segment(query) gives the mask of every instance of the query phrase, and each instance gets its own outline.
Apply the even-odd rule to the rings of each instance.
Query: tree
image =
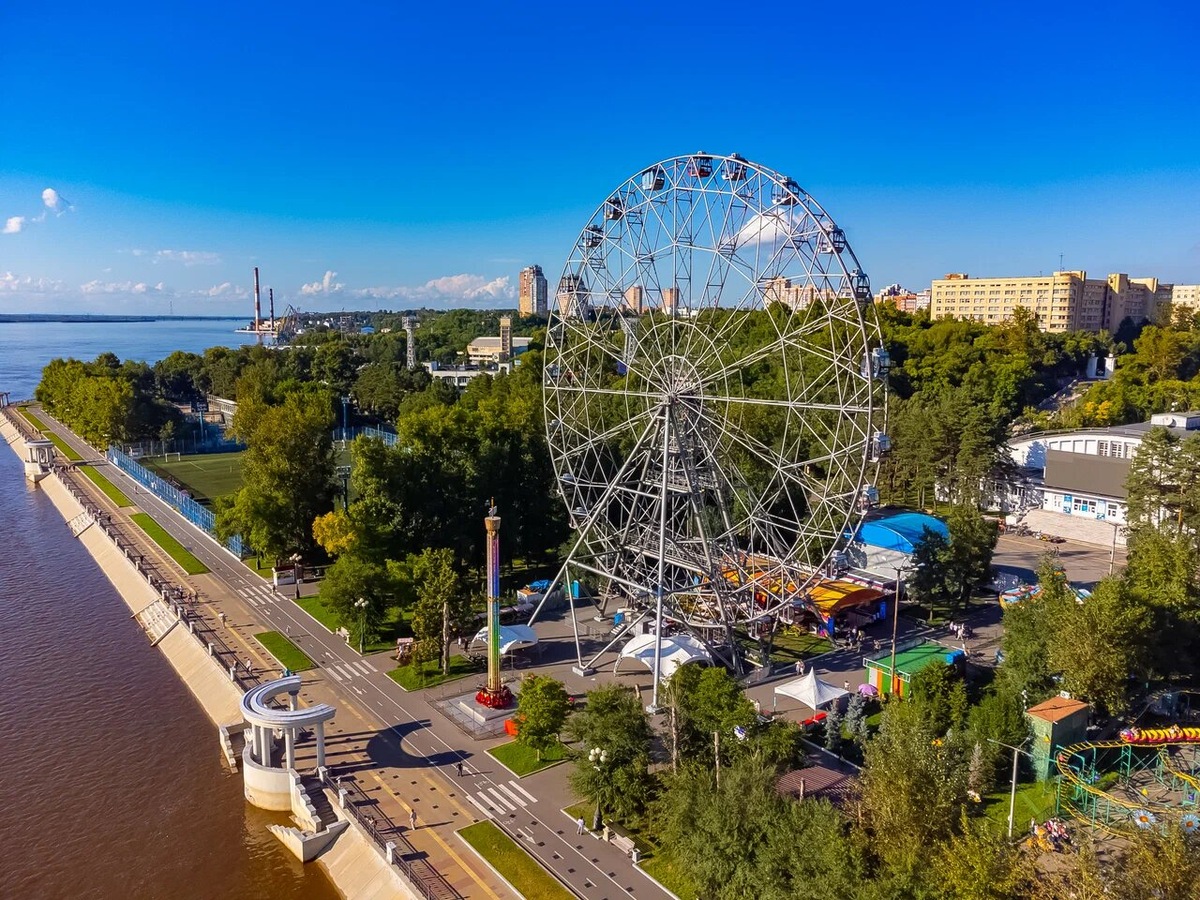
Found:
[[[529,674],[523,678],[518,696],[517,712],[518,728],[517,741],[534,749],[539,762],[543,752],[558,743],[560,734],[570,709],[570,698],[563,684],[552,677]]]
[[[470,596],[463,588],[461,576],[456,566],[453,551],[447,548],[428,548],[409,558],[403,576],[411,596],[415,597],[412,619],[414,637],[437,647],[443,674],[449,674],[450,650],[452,638],[471,625],[474,611]]]
[[[1200,670],[1200,553],[1192,536],[1175,534],[1169,524],[1164,527],[1138,526],[1131,531],[1129,541],[1129,557],[1124,577],[1134,595],[1149,610],[1156,640],[1149,642],[1147,660],[1162,675],[1192,675]]]
[[[878,733],[867,745],[862,778],[862,807],[874,838],[874,846],[891,870],[906,876],[919,872],[928,859],[928,849],[949,836],[957,828],[965,798],[967,775],[967,758],[961,738],[945,736],[937,730],[918,704],[895,700],[885,704]]]
[[[1023,704],[1031,705],[1049,696],[1054,690],[1054,673],[1050,660],[1050,642],[1059,615],[1073,599],[1063,571],[1051,555],[1047,555],[1040,563],[1038,571],[1040,589],[1037,594],[1005,607],[1003,614],[1004,630],[1001,643],[1004,660],[998,673],[1011,697],[1020,697]]]
[[[333,417],[328,394],[289,393],[282,404],[274,407],[254,400],[239,406],[231,433],[249,445],[243,457],[243,486],[233,496],[219,499],[216,505],[216,532],[223,541],[238,533],[252,548],[279,560],[314,548],[313,523],[318,516],[332,509],[336,490],[331,432]]]
[[[1073,694],[1095,703],[1112,714],[1119,714],[1126,709],[1130,674],[1141,670],[1148,636],[1148,615],[1124,582],[1116,578],[1108,578],[1098,584],[1089,598],[1081,603],[1070,602],[1063,607],[1049,640],[1049,662],[1052,670],[1061,672],[1064,687]]]
[[[861,845],[846,832],[844,819],[827,802],[808,800],[796,803],[775,791],[776,773],[749,756],[723,771],[719,786],[708,770],[691,765],[666,779],[665,788],[653,808],[654,830],[680,869],[686,871],[702,897],[724,900],[752,897],[768,900],[802,897],[812,900],[839,900],[860,895],[861,883],[867,875]]]
[[[626,821],[635,821],[643,812],[652,794],[653,781],[649,773],[649,746],[653,733],[647,716],[634,693],[619,685],[610,685],[597,688],[588,693],[584,708],[573,713],[566,725],[567,734],[581,743],[584,752],[576,760],[576,767],[571,777],[572,788],[582,796]],[[604,763],[598,763],[588,759],[588,752],[594,749],[604,753]]]
[[[867,723],[867,701],[864,695],[856,692],[851,697],[848,704],[845,719],[845,728],[854,743],[861,749],[865,744],[869,735]]]
[[[750,728],[755,721],[756,715],[752,702],[746,697],[738,683],[721,667],[679,666],[669,682],[665,694],[668,709],[673,759],[677,760],[680,755],[701,760],[707,765],[712,765],[714,752],[713,739],[714,732],[727,739],[736,727]],[[724,753],[727,765],[733,758],[734,753]]]
[[[840,757],[843,741],[842,729],[843,723],[843,716],[838,706],[834,704],[829,710],[824,721],[825,749]]]
[[[932,622],[936,604],[949,602],[951,590],[947,582],[950,556],[949,540],[939,532],[925,527],[921,539],[916,543],[911,559],[912,568],[906,583],[906,588],[917,602],[929,603],[929,618]]]
[[[345,555],[328,568],[321,589],[321,597],[324,604],[333,611],[342,625],[348,628],[354,642],[369,643],[377,634],[388,609],[394,602],[395,586],[385,567],[352,555]],[[365,609],[357,605],[359,600],[367,600]]]
[[[1023,900],[1029,896],[1030,884],[1029,873],[1019,850],[1010,843],[985,819],[969,822],[963,811],[958,833],[951,835],[948,841],[938,849],[933,871],[940,900]]]
[[[947,518],[947,524],[950,536],[946,578],[946,586],[951,598],[964,608],[974,590],[991,579],[991,562],[998,539],[998,529],[995,521],[984,518],[975,508],[957,504],[950,512]]]

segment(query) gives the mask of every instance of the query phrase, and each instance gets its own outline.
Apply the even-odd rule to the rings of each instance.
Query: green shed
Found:
[[[896,679],[900,696],[907,696],[910,680],[918,672],[935,663],[960,667],[964,659],[963,651],[933,642],[925,642],[898,653],[895,661]],[[892,689],[892,662],[890,653],[874,659],[865,660],[867,682],[875,687],[881,696],[890,693]]]
[[[1079,700],[1063,697],[1053,697],[1028,709],[1026,714],[1033,737],[1031,752],[1033,769],[1038,780],[1046,780],[1054,771],[1053,758],[1058,749],[1086,740],[1086,730],[1091,706]]]

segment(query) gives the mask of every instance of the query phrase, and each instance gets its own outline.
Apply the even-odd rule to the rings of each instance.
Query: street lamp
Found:
[[[596,809],[593,821],[593,831],[599,831],[601,823],[601,799],[602,791],[606,787],[604,769],[608,759],[607,751],[600,748],[594,747],[589,751],[588,759],[599,774],[600,780],[597,791]]]
[[[898,614],[900,602],[901,574],[909,570],[907,566],[894,566],[896,574],[893,609],[893,625],[891,643],[891,658],[890,669],[891,693],[898,693],[898,676],[896,670],[898,622]]]
[[[1032,755],[1021,748],[1030,738],[1026,738],[1020,745],[1014,746],[988,738],[988,742],[1013,750],[1013,761],[1011,781],[1010,806],[1008,821],[1008,839],[1012,839],[1014,827],[1015,801],[1019,755],[1026,755],[1032,759]]]
[[[367,613],[368,602],[365,598],[361,598],[352,605],[360,611],[360,644],[359,651],[361,656],[364,651],[364,641]]]

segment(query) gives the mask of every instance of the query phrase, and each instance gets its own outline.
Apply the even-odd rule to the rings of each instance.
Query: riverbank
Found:
[[[242,727],[240,673],[227,671],[218,659],[231,654],[224,642],[214,635],[207,641],[197,631],[198,616],[189,616],[183,600],[165,599],[150,581],[164,582],[149,555],[122,551],[112,533],[124,538],[100,508],[103,504],[99,496],[87,496],[79,492],[97,493],[63,466],[37,484],[135,618],[213,724],[240,735]],[[353,825],[316,861],[342,897],[389,898],[415,896]],[[0,414],[0,434],[19,459],[23,458],[24,437],[8,416]],[[214,654],[213,639],[220,644],[222,653]],[[337,798],[326,792],[334,806]]]

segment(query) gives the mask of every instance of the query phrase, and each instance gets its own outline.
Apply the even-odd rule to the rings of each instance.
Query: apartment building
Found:
[[[520,271],[519,276],[519,313],[523,316],[534,316],[545,317],[548,312],[548,286],[547,281],[540,266],[532,265]]]
[[[1173,298],[1173,285],[1160,283],[1156,278],[1131,278],[1123,273],[1110,274],[1106,279],[1088,279],[1086,271],[1074,270],[1030,277],[972,278],[964,273],[951,273],[931,284],[930,311],[933,318],[948,316],[996,324],[1011,319],[1016,307],[1023,307],[1035,313],[1040,329],[1051,332],[1116,330],[1125,318],[1156,320]]]

